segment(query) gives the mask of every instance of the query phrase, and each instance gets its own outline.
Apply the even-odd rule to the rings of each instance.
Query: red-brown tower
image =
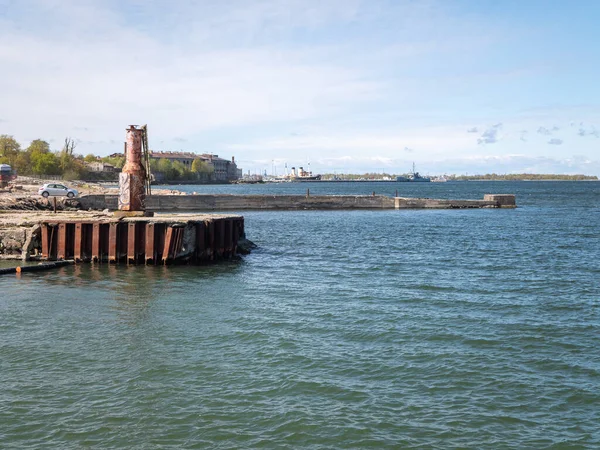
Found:
[[[146,178],[146,171],[142,159],[142,142],[145,130],[132,124],[126,131],[125,164],[119,177],[119,194],[118,209],[122,211],[144,211],[145,207],[146,189],[145,190]]]

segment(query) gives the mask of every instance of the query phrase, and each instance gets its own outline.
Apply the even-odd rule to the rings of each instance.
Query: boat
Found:
[[[431,182],[431,178],[422,176],[417,172],[415,170],[415,165],[413,161],[413,168],[411,173],[407,176],[398,176],[396,179],[397,182]]]
[[[303,167],[299,167],[297,172],[294,166],[291,169],[290,181],[321,181],[321,175],[313,175],[311,171],[309,165],[309,171],[304,171]]]
[[[413,161],[413,168],[412,172],[409,176],[411,182],[429,182],[432,180],[428,177],[424,177],[419,174],[419,173],[415,171],[415,165]]]

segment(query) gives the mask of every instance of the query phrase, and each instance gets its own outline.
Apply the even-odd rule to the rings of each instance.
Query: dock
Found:
[[[205,215],[201,214],[181,215],[161,215],[154,217],[119,217],[109,213],[80,212],[55,213],[47,212],[11,214],[3,218],[0,228],[0,240],[2,244],[2,259],[13,259],[50,261],[73,260],[77,263],[86,262],[157,265],[182,264],[200,264],[233,258],[244,250],[239,248],[240,242],[245,240],[244,217],[235,215]]]
[[[146,210],[157,212],[173,212],[194,211],[203,212],[226,211],[261,210],[341,210],[364,209],[428,209],[481,208],[516,208],[515,194],[487,194],[480,200],[458,200],[392,197],[381,195],[311,195],[308,190],[306,195],[244,195],[220,194],[164,195],[155,195],[146,197]],[[89,210],[113,210],[117,208],[117,195],[86,195],[79,199],[82,209]]]

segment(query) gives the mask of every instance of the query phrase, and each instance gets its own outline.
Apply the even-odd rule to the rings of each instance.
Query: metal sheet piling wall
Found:
[[[50,219],[41,223],[41,255],[43,260],[51,261],[73,259],[77,262],[89,262],[157,265],[183,263],[200,264],[221,259],[229,259],[236,254],[238,242],[244,235],[244,217],[225,217],[200,220],[172,221],[158,221],[152,218],[141,218],[134,220],[95,221],[91,220],[74,220],[64,221]]]

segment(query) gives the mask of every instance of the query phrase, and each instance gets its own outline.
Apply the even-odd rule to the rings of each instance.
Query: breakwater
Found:
[[[196,264],[231,258],[247,250],[238,248],[241,240],[245,243],[244,218],[236,215],[173,215],[120,217],[107,213],[91,213],[83,212],[56,213],[12,214],[4,216],[0,227],[0,258],[5,259],[39,260],[43,261],[72,260],[76,262],[99,262],[137,264],[168,264],[183,263]]]
[[[465,208],[516,208],[515,196],[511,194],[486,194],[482,200],[445,200],[425,198],[414,198],[392,197],[381,195],[310,195],[305,195],[242,195],[220,194],[166,195],[147,196],[146,206],[149,211],[171,212],[184,211],[291,210],[340,210],[363,209],[442,209]],[[81,197],[80,201],[82,209],[101,210],[107,209],[112,210],[117,209],[117,195],[88,195]]]

